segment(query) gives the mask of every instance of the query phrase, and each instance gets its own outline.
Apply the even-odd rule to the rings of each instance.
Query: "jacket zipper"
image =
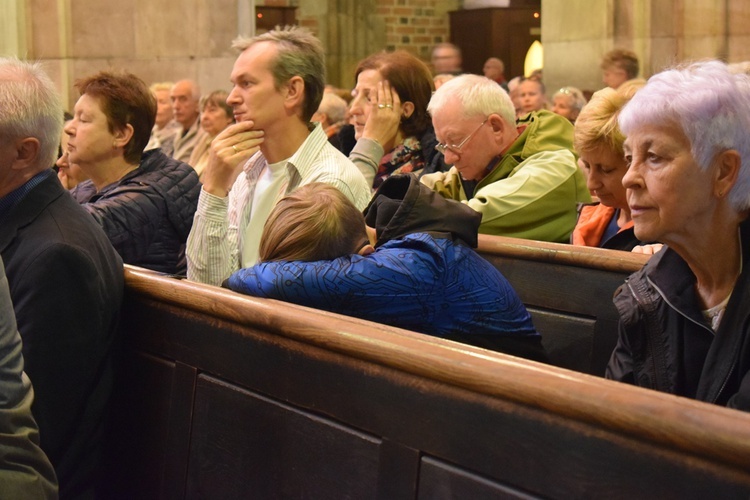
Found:
[[[645,288],[645,284],[636,283],[638,290],[634,289],[630,280],[627,281],[628,287],[636,300],[648,318],[647,325],[646,337],[648,345],[652,353],[651,362],[655,385],[655,389],[664,391],[668,391],[669,385],[666,379],[666,367],[658,360],[663,360],[665,356],[662,349],[657,344],[654,332],[656,325],[655,317],[653,309],[653,301],[647,301],[648,297]]]
[[[714,332],[704,324],[698,322],[688,316],[677,308],[667,299],[665,295],[653,281],[648,277],[646,277],[647,280],[667,304],[671,308],[681,316],[705,330],[715,338],[715,332]],[[732,366],[725,375],[719,390],[712,398],[711,402],[715,405],[718,400],[734,370],[734,361],[737,354],[737,348],[734,348],[732,355]]]

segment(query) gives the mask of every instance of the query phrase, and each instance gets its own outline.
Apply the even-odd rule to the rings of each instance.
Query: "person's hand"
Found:
[[[56,166],[58,167],[57,176],[64,189],[68,190],[71,189],[71,180],[68,175],[69,171],[69,164],[68,153],[66,150],[58,159],[56,162]]]
[[[376,99],[372,101],[372,108],[363,131],[362,137],[375,140],[387,151],[395,145],[392,144],[397,135],[400,123],[402,112],[401,103],[398,94],[390,85],[388,81],[385,80],[378,82],[377,87]]]
[[[264,132],[260,130],[253,130],[254,122],[248,121],[230,125],[214,138],[209,149],[209,160],[202,177],[204,191],[219,197],[226,197],[234,182],[240,173],[245,162],[258,151],[264,140]]]
[[[68,190],[70,189],[69,184],[69,179],[67,173],[67,171],[63,169],[58,169],[57,174],[58,178],[64,189]]]
[[[633,248],[630,252],[643,254],[652,255],[658,252],[663,248],[663,244],[658,243],[654,244],[639,245]]]

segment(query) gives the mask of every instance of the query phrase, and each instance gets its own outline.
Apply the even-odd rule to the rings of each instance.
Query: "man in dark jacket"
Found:
[[[32,498],[36,499],[57,498],[57,483],[52,466],[39,445],[39,431],[31,412],[34,393],[30,382],[24,370],[21,339],[16,327],[15,316],[2,260],[0,257],[0,379],[2,383],[0,387],[0,487],[4,498]]]
[[[117,319],[123,292],[122,262],[99,225],[63,189],[50,165],[54,164],[62,125],[62,108],[52,82],[39,66],[12,59],[0,59],[0,221],[0,253],[5,263],[11,295],[22,341],[27,373],[34,387],[36,396],[32,409],[40,429],[41,445],[54,466],[59,480],[61,497],[87,498],[92,496],[106,411],[113,382]]]
[[[333,243],[364,232],[364,223],[375,232],[374,249],[358,242],[364,237],[351,239],[353,249],[338,253],[341,257],[312,255],[307,256],[276,253],[279,259],[266,249],[271,246],[298,245],[291,240],[297,236],[283,226],[295,218],[294,207],[286,208],[283,199],[279,204],[281,210],[287,210],[287,214],[279,218],[272,212],[261,242],[261,260],[274,259],[234,273],[227,281],[229,288],[250,295],[274,298],[370,320],[537,360],[546,360],[539,335],[534,328],[529,314],[511,286],[498,270],[471,249],[476,246],[481,215],[463,204],[442,198],[408,174],[389,177],[381,186],[365,212],[365,219],[349,217],[355,227]],[[316,213],[336,204],[321,199],[323,194],[312,191],[314,185],[301,188],[300,211],[307,210],[306,201]],[[327,237],[324,227],[307,238],[317,244],[332,239]],[[273,234],[270,224],[281,226],[279,244],[272,244]],[[330,225],[345,226],[344,218]],[[335,218],[328,212],[326,222]],[[317,258],[334,259],[303,262]]]

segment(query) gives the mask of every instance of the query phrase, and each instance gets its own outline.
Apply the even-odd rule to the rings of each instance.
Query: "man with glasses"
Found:
[[[439,143],[436,148],[445,155],[445,163],[452,166],[449,171],[424,175],[420,181],[446,198],[464,202],[483,215],[479,233],[500,235],[545,241],[567,242],[576,222],[577,203],[591,201],[585,180],[577,165],[572,150],[573,128],[569,121],[546,110],[531,113],[516,122],[514,106],[507,93],[493,81],[477,75],[462,75],[446,83],[435,92],[428,106]]]

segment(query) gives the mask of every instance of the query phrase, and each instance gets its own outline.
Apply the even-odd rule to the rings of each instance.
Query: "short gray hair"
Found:
[[[40,141],[40,150],[37,167],[40,169],[52,167],[57,157],[63,125],[63,111],[60,98],[54,84],[38,62],[26,62],[13,58],[0,58],[0,136],[7,140],[12,140],[33,137]]]
[[[330,124],[335,124],[343,121],[345,118],[348,105],[345,100],[334,93],[330,92],[325,92],[319,106],[319,111],[327,115]]]
[[[465,74],[456,77],[444,83],[434,93],[427,107],[428,111],[432,116],[448,102],[455,98],[459,101],[462,107],[464,116],[468,117],[478,115],[488,116],[492,114],[497,114],[510,125],[515,125],[515,109],[512,101],[505,90],[495,82],[483,76],[469,74]]]
[[[295,26],[284,26],[251,38],[245,37],[239,37],[233,41],[232,47],[242,52],[257,43],[264,42],[274,43],[278,49],[278,55],[271,70],[273,74],[276,88],[279,89],[295,76],[299,76],[303,79],[305,86],[305,100],[303,106],[303,120],[308,121],[317,110],[323,95],[325,86],[325,67],[324,50],[322,44],[309,30]]]
[[[701,169],[708,169],[717,154],[730,149],[738,150],[741,160],[741,167],[736,183],[729,194],[729,201],[735,210],[741,211],[750,207],[750,104],[750,76],[741,73],[732,74],[726,64],[717,60],[709,60],[669,69],[651,77],[646,84],[623,109],[619,117],[620,128],[626,136],[634,129],[652,124],[676,123],[691,143],[691,154]]]

